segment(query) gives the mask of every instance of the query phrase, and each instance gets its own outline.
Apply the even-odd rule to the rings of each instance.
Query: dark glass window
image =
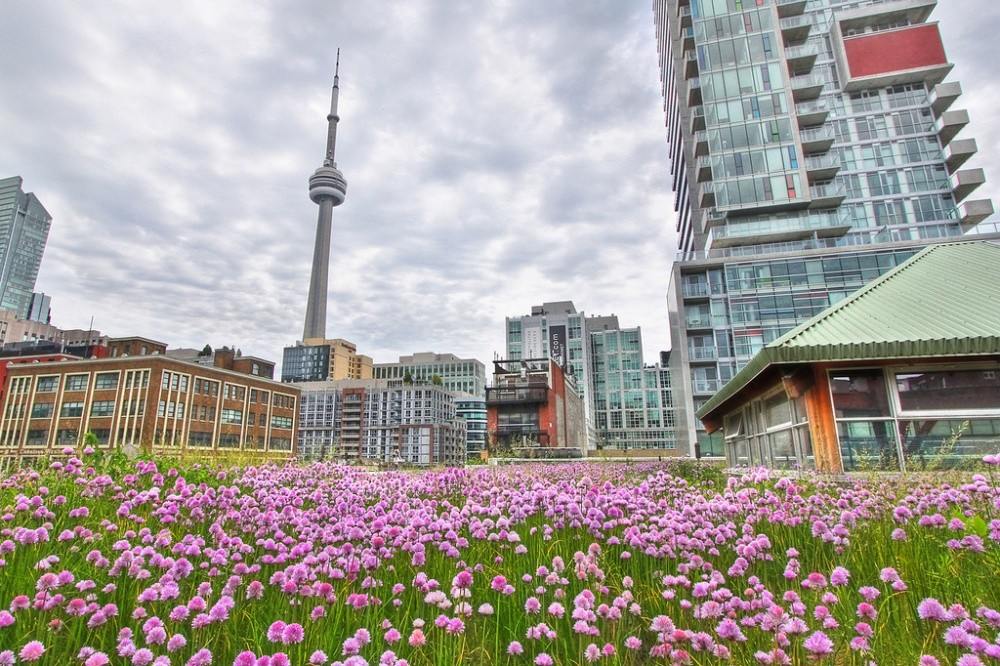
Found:
[[[949,370],[928,372],[898,373],[895,378],[902,411],[959,411],[1000,409],[1000,372],[993,370]]]
[[[830,379],[836,418],[858,418],[887,417],[891,416],[887,391],[884,376],[882,370],[855,370],[832,373]]]

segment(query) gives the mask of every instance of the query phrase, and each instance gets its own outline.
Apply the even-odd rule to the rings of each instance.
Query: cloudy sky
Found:
[[[669,345],[664,297],[673,249],[673,219],[650,0],[545,0],[357,2],[216,2],[8,2],[0,28],[5,60],[0,72],[0,176],[21,175],[55,217],[37,288],[53,296],[54,322],[66,328],[94,326],[112,335],[145,335],[179,346],[235,344],[247,352],[280,360],[280,349],[300,338],[317,209],[307,197],[307,178],[322,160],[335,48],[343,48],[339,164],[349,183],[347,202],[335,211],[328,334],[353,340],[379,362],[421,349],[472,355],[486,362],[503,349],[503,320],[545,300],[571,299],[589,313],[617,313],[625,325],[642,325],[647,357]],[[1000,10],[994,0],[946,0],[937,11],[973,123],[967,134],[979,138],[979,165],[1000,177],[992,156],[1000,151],[1000,90],[992,51]]]

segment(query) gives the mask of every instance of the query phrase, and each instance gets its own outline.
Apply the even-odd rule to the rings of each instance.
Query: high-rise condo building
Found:
[[[641,331],[639,327],[623,329],[616,327],[589,333],[589,341],[591,349],[592,369],[593,418],[598,449],[629,452],[645,450],[668,456],[677,450],[674,412],[669,369],[659,365],[646,366],[643,361]]]
[[[944,80],[951,70],[936,21],[929,20],[937,0],[653,0],[660,60],[680,252],[673,266],[668,304],[672,345],[671,366],[681,442],[694,454],[721,454],[721,445],[703,432],[693,414],[762,347],[931,244],[957,238],[994,213],[993,202],[969,197],[986,180],[982,169],[963,168],[977,150],[975,140],[955,138],[969,121],[968,112],[953,107],[961,92],[960,84]]]
[[[30,319],[32,298],[41,261],[47,240],[52,218],[34,194],[22,190],[22,177],[0,178],[0,308],[12,310],[22,319]]]

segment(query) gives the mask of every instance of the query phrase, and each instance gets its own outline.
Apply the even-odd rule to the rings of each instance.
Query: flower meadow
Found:
[[[777,477],[763,469],[730,476],[687,463],[571,464],[380,473],[327,463],[221,469],[148,461],[108,464],[97,454],[68,455],[43,472],[23,470],[0,482],[0,664],[206,666],[499,664],[549,666],[560,664],[1000,664],[1000,501],[994,456],[978,472],[964,477],[835,481],[818,476]]]

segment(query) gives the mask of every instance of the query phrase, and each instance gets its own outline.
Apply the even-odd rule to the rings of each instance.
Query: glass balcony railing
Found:
[[[710,286],[706,283],[688,283],[683,285],[682,290],[684,297],[693,298],[710,296]]]
[[[805,165],[808,170],[823,170],[840,168],[841,164],[838,158],[831,154],[827,154],[819,156],[810,156],[805,158]]]
[[[810,143],[817,143],[836,140],[836,134],[833,127],[824,124],[824,126],[800,130],[800,138],[803,144]]]
[[[718,356],[717,350],[713,347],[691,347],[689,350],[689,358],[696,360],[716,360]]]
[[[696,379],[692,381],[692,387],[695,394],[712,394],[718,391],[721,387],[721,382],[716,379]]]
[[[706,315],[686,318],[686,326],[688,329],[711,328],[713,327],[711,315]]]

